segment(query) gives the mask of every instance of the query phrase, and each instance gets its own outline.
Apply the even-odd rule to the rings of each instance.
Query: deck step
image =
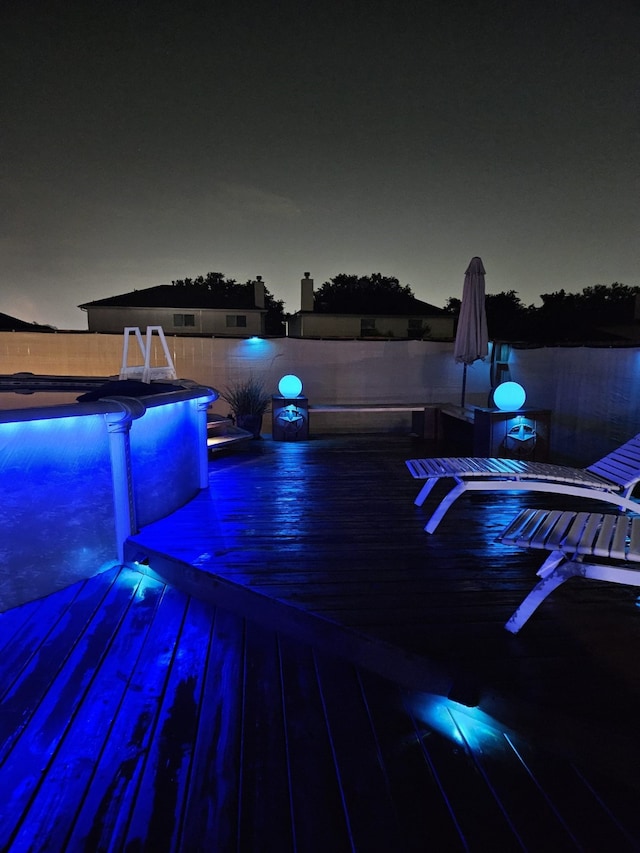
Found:
[[[253,439],[252,434],[236,426],[231,418],[209,413],[207,417],[207,445],[209,453],[212,454],[243,444]]]

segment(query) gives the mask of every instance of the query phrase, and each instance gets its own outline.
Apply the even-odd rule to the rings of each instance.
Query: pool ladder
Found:
[[[162,326],[146,326],[146,340],[142,335],[140,327],[124,327],[124,334],[122,362],[118,379],[136,379],[149,384],[154,379],[177,379],[174,363],[169,351]],[[164,354],[165,364],[151,366],[151,359],[153,348],[153,335],[155,331]],[[139,365],[129,365],[129,344],[132,333],[137,343],[144,362]]]

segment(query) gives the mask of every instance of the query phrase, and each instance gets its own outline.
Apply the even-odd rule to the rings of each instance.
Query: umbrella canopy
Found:
[[[465,273],[463,293],[454,348],[454,357],[456,362],[464,364],[462,396],[461,406],[464,405],[466,382],[466,370],[468,365],[479,359],[485,358],[488,353],[488,336],[485,306],[485,271],[482,261],[479,257],[473,257]]]

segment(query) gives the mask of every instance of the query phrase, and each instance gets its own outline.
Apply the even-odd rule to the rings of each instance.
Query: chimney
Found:
[[[314,281],[310,277],[310,273],[305,271],[304,277],[301,281],[301,311],[308,311],[312,312],[314,309]]]
[[[264,284],[262,280],[262,276],[258,275],[254,284],[254,300],[256,308],[265,309],[265,289]]]

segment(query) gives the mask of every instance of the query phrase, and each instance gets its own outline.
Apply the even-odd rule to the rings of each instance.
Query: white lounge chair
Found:
[[[426,480],[415,501],[415,505],[421,506],[436,483],[443,478],[453,479],[455,484],[439,503],[425,526],[426,532],[433,533],[450,506],[464,491],[485,491],[510,490],[551,492],[612,503],[622,510],[640,511],[640,504],[630,496],[640,480],[640,434],[596,462],[583,469],[545,463],[499,458],[459,457],[412,459],[405,461],[414,479]]]
[[[537,573],[541,579],[504,626],[512,633],[517,633],[549,594],[571,577],[581,577],[640,587],[640,517],[586,512],[568,512],[533,509],[528,509],[520,512],[498,537],[500,543],[545,550],[551,552]]]

